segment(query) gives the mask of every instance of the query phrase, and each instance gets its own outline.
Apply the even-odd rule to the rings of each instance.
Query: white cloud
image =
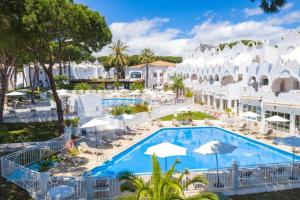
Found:
[[[278,15],[258,21],[259,20],[251,20],[235,23],[228,21],[220,21],[214,22],[211,18],[193,27],[184,37],[180,29],[169,28],[165,28],[170,19],[165,18],[143,19],[130,22],[126,22],[114,23],[110,25],[111,30],[113,34],[113,41],[120,39],[129,46],[128,54],[139,54],[142,48],[150,48],[154,50],[157,55],[176,55],[183,56],[192,51],[201,43],[214,44],[243,39],[254,39],[258,40],[263,39],[268,39],[274,42],[278,40],[292,29],[285,27],[288,25],[299,26],[300,22],[300,11],[296,11]],[[109,54],[108,48],[104,48],[99,55],[105,55]]]
[[[288,10],[292,8],[294,5],[292,2],[290,2],[286,4],[283,8],[284,10]]]
[[[257,16],[263,14],[263,10],[262,9],[258,7],[259,8],[245,8],[243,11],[246,17]]]

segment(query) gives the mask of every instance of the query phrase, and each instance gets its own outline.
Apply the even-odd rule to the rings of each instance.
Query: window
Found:
[[[157,77],[157,73],[155,71],[153,74],[153,77]]]
[[[263,78],[265,79],[262,79],[262,85],[269,85],[269,82],[267,78]]]
[[[160,77],[163,77],[163,73],[160,73]]]
[[[130,74],[130,78],[141,78],[141,72],[133,72]]]
[[[293,89],[297,90],[300,89],[299,84],[299,80],[298,82],[297,80],[293,82]]]
[[[243,76],[244,75],[240,74],[238,76],[238,82],[242,81],[243,80]]]

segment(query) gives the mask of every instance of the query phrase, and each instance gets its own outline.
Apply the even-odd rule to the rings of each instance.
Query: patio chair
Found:
[[[274,132],[272,129],[268,129],[266,133],[262,134],[259,134],[255,137],[258,139],[268,139],[272,138],[272,136]]]
[[[58,159],[61,163],[65,161],[65,160],[69,160],[70,161],[76,166],[77,166],[82,163],[84,162],[84,160],[80,158],[77,158],[71,155],[66,152],[61,151],[63,152],[57,155]]]
[[[244,131],[248,130],[247,125],[247,123],[243,123],[243,125],[239,127],[238,131],[239,130],[240,131]]]
[[[100,149],[95,148],[88,146],[89,145],[85,142],[81,142],[79,148],[78,146],[78,150],[82,153],[88,152],[92,153],[92,154],[97,156],[100,155],[104,155],[103,151]]]

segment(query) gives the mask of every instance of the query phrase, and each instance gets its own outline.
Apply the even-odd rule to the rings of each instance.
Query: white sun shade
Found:
[[[165,142],[157,145],[155,145],[151,147],[149,147],[145,153],[145,154],[149,155],[153,155],[154,153],[157,157],[164,158],[174,156],[183,156],[187,154],[187,149],[183,147],[166,142]]]
[[[103,120],[97,119],[93,119],[88,122],[82,125],[81,128],[90,128],[99,126],[103,126],[108,124],[108,122]]]
[[[6,96],[22,96],[26,95],[26,94],[22,92],[15,91],[13,92],[7,93]]]
[[[118,116],[117,115],[117,119],[122,120],[127,120],[132,119],[135,117],[133,115],[123,114]]]
[[[177,109],[176,110],[176,111],[181,112],[187,112],[191,111],[191,109],[187,107],[181,107]]]
[[[290,121],[286,119],[276,115],[265,119],[266,121],[271,122],[288,122]]]
[[[245,112],[241,114],[242,117],[247,118],[256,118],[260,116],[261,115],[259,115],[256,113],[249,111],[247,112]]]
[[[229,144],[218,141],[211,141],[201,146],[197,149],[194,150],[194,152],[196,152],[200,154],[206,155],[213,154],[222,154],[231,153],[238,147]]]

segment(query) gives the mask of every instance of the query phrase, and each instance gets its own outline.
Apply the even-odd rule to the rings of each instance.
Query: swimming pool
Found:
[[[251,166],[263,164],[267,164],[291,162],[293,157],[291,153],[286,152],[265,144],[247,138],[217,127],[194,127],[192,128],[168,128],[162,129],[145,139],[121,153],[115,156],[112,160],[107,162],[103,165],[93,169],[88,173],[94,176],[114,175],[121,171],[128,170],[138,174],[146,174],[151,172],[151,156],[144,154],[148,147],[164,142],[168,142],[174,144],[187,148],[187,155],[167,158],[169,166],[174,162],[177,157],[182,163],[178,165],[177,170],[189,169],[191,171],[198,171],[216,168],[215,155],[202,155],[194,152],[194,149],[210,141],[216,140],[234,145],[238,147],[233,153],[229,154],[218,155],[220,168],[230,167],[235,160],[240,166]],[[165,159],[159,158],[160,166],[164,166]],[[294,159],[300,160],[299,156]]]
[[[101,106],[104,107],[113,107],[123,105],[133,105],[140,104],[144,102],[142,99],[125,98],[104,98],[106,99],[101,99]]]

